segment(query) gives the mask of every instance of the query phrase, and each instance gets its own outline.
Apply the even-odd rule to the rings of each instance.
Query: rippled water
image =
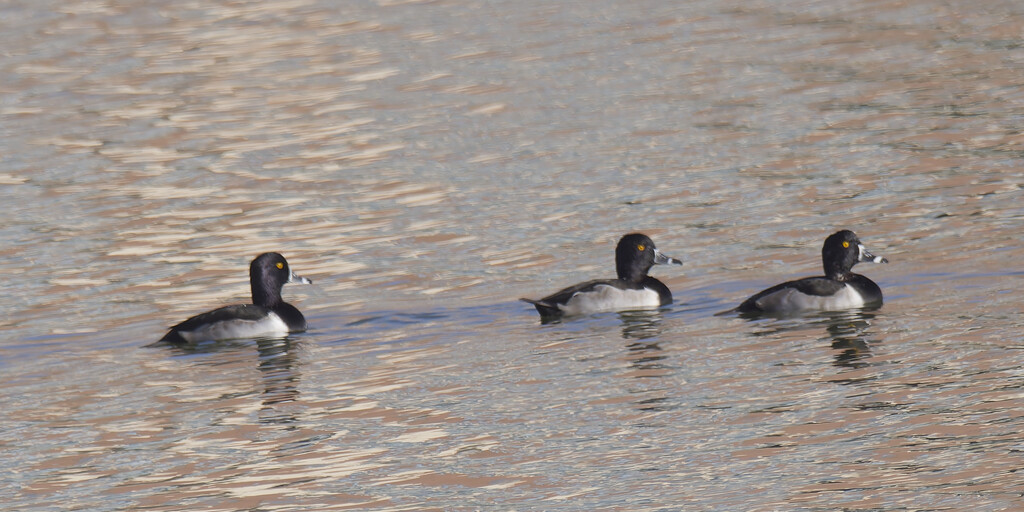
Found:
[[[447,1],[49,2],[13,0],[0,6],[0,198],[8,214],[0,222],[6,293],[1,295],[0,496],[7,510],[1016,510],[1024,508],[1024,346],[1020,262],[1024,174],[1024,8],[1017,2],[708,2],[453,2]],[[890,265],[859,265],[887,294],[882,309],[796,318],[749,320],[714,315],[770,284],[818,272],[821,241],[840,227],[852,229]],[[185,317],[218,305],[248,300],[247,264],[258,252],[278,250],[315,285],[285,287],[285,297],[305,311],[312,329],[287,340],[221,343],[197,349],[144,348]],[[518,297],[537,297],[583,279],[611,276],[613,244],[628,231],[643,231],[686,266],[654,269],[675,293],[677,303],[657,311],[607,314],[544,326]]]

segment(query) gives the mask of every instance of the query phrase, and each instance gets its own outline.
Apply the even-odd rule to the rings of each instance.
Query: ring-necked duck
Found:
[[[824,277],[810,277],[782,283],[762,291],[749,298],[732,311],[743,313],[768,313],[785,314],[808,310],[829,311],[882,305],[883,295],[878,285],[866,277],[851,272],[852,267],[859,262],[889,263],[887,259],[871,254],[852,231],[841,230],[828,237],[822,246],[822,259],[825,272]]]
[[[306,320],[298,309],[282,300],[281,291],[285,283],[295,282],[310,284],[311,280],[297,275],[291,271],[285,258],[277,253],[265,253],[252,260],[250,267],[250,280],[253,304],[225,306],[190,318],[174,326],[160,341],[175,343],[193,343],[201,341],[262,337],[282,337],[291,332],[300,332],[306,329]]]
[[[643,234],[635,233],[622,236],[616,248],[616,263],[617,279],[594,280],[578,284],[538,300],[519,299],[534,305],[542,318],[554,318],[562,316],[587,314],[604,311],[611,311],[662,306],[672,302],[672,296],[668,287],[658,280],[646,274],[654,264],[673,264],[682,265],[681,261],[667,256],[659,252],[650,238]]]

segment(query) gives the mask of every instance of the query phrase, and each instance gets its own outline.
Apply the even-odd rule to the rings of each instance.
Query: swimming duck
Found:
[[[825,275],[820,277],[808,277],[779,284],[764,290],[750,297],[732,311],[743,313],[767,313],[786,314],[809,310],[829,311],[882,305],[883,296],[879,286],[867,277],[853,273],[850,269],[859,262],[889,263],[886,258],[874,255],[867,250],[855,233],[849,230],[841,230],[829,236],[822,246],[822,258]]]
[[[666,285],[647,274],[652,266],[658,264],[682,265],[681,261],[660,253],[648,236],[636,232],[622,237],[616,248],[616,264],[617,278],[587,281],[564,289],[538,300],[519,299],[535,306],[542,318],[555,318],[564,316],[583,315],[604,311],[614,311],[662,306],[672,302],[672,294]]]
[[[250,281],[252,296],[252,304],[226,306],[194,316],[172,327],[160,341],[175,343],[192,343],[203,341],[263,337],[282,337],[290,333],[304,331],[307,326],[305,318],[297,308],[283,301],[281,293],[284,284],[295,282],[308,284],[313,282],[292,272],[285,258],[280,254],[272,252],[259,255],[250,263]]]

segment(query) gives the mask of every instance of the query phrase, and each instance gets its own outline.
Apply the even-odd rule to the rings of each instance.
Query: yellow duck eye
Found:
[[[845,241],[843,241],[842,244],[844,248],[849,248],[850,244],[849,242]]]
[[[638,243],[637,248],[640,252],[643,252],[645,249],[645,245],[641,244],[639,244]]]
[[[277,262],[276,264],[276,268],[281,269],[285,268],[283,262]],[[845,245],[845,242],[844,243]]]

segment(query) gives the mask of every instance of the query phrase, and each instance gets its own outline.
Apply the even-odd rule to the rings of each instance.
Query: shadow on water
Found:
[[[872,356],[872,346],[883,342],[872,328],[872,322],[878,315],[878,308],[828,312],[816,312],[812,314],[786,316],[738,315],[754,324],[755,328],[751,333],[755,337],[773,336],[784,333],[802,330],[815,326],[823,327],[827,335],[818,340],[831,341],[831,347],[835,353],[833,364],[840,367],[853,368],[862,368],[870,365],[869,361]]]

